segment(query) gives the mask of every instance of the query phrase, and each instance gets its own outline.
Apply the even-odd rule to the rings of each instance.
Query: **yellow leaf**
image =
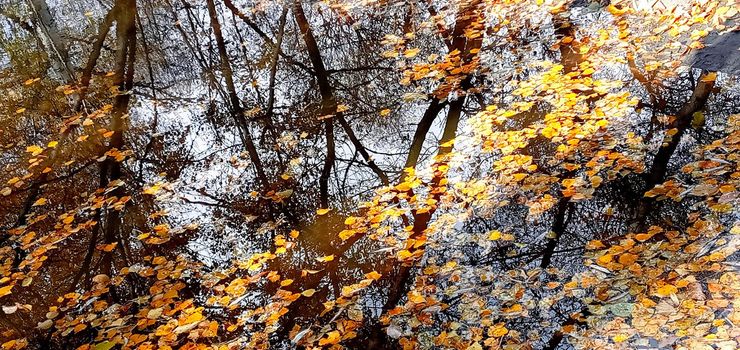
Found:
[[[613,341],[619,343],[623,342],[629,338],[629,336],[624,334],[619,334],[612,337]]]
[[[354,230],[342,230],[339,234],[340,239],[342,239],[342,241],[345,241],[356,234],[356,231]]]
[[[157,309],[152,309],[147,312],[147,318],[153,320],[158,318],[162,315],[163,311],[163,309],[161,308],[155,308]]]
[[[46,204],[47,203],[47,199],[42,197],[35,201],[32,206],[41,206]]]
[[[331,211],[331,209],[325,208],[321,208],[317,210],[317,215],[324,215]]]
[[[413,291],[414,292],[409,293],[408,297],[409,301],[410,301],[416,304],[420,304],[426,302],[426,298],[422,295],[417,292]]]
[[[11,294],[11,291],[14,285],[10,285],[0,288],[0,297],[2,297],[6,295]]]
[[[619,16],[625,14],[627,11],[628,13],[629,8],[627,7],[623,9],[620,9],[615,6],[611,4],[607,7],[607,9],[611,14],[615,16]]]
[[[58,141],[50,141],[47,145],[47,147],[52,148],[56,148],[58,144]]]
[[[0,192],[3,196],[7,196],[11,194],[12,193],[12,189],[8,187],[4,187]]]
[[[501,239],[502,235],[501,231],[495,230],[489,233],[488,239],[491,240],[497,240]]]
[[[656,290],[656,294],[662,297],[666,297],[677,292],[678,291],[677,287],[674,286],[670,284],[666,284]]]
[[[316,291],[315,289],[309,289],[304,291],[300,294],[303,295],[305,297],[310,297],[314,295]]]
[[[155,184],[155,185],[145,188],[143,191],[144,194],[152,195],[156,195],[159,190],[160,190],[161,186],[160,184]]]
[[[415,57],[420,51],[420,49],[418,48],[414,48],[412,49],[408,49],[404,51],[404,57],[409,58]]]
[[[565,290],[570,290],[574,289],[578,287],[578,282],[576,281],[571,281],[563,285]]]
[[[178,323],[181,325],[190,324],[196,322],[197,322],[203,319],[203,315],[199,312],[196,312],[191,314],[187,317],[183,319],[181,319]]]
[[[291,285],[294,281],[293,279],[287,279],[282,281],[281,281],[280,285],[283,287]]]
[[[28,152],[35,156],[36,155],[40,154],[43,150],[42,148],[36,145],[32,145],[27,147],[26,150]]]
[[[613,255],[609,254],[606,254],[599,257],[598,260],[599,265],[605,265],[610,263],[613,259]]]
[[[26,108],[20,108],[15,111],[17,112],[15,113],[20,114],[26,111]]]
[[[366,274],[365,275],[365,276],[367,279],[378,280],[382,275],[376,271],[372,271]]]
[[[591,179],[591,183],[592,187],[596,188],[599,187],[603,180],[604,179],[599,176],[593,176]]]
[[[391,114],[391,110],[389,109],[384,109],[380,111],[380,115],[384,117],[385,117]]]
[[[336,110],[338,112],[343,112],[348,110],[349,108],[348,106],[343,104],[338,104]]]
[[[411,184],[407,182],[403,182],[394,187],[400,192],[406,192],[410,190],[411,188]]]
[[[405,260],[412,256],[413,255],[410,251],[406,250],[402,250],[397,253],[397,255],[399,260]]]
[[[327,333],[326,337],[319,340],[319,346],[331,345],[339,343],[341,334],[337,331],[332,331],[328,333]]]
[[[510,307],[506,308],[503,308],[501,311],[505,313],[517,313],[522,311],[523,310],[523,306],[520,304],[515,304]]]
[[[489,335],[493,337],[502,337],[508,333],[508,329],[502,324],[499,324],[494,327],[492,327],[489,331]]]
[[[327,256],[316,258],[317,261],[322,262],[329,262],[334,260],[335,256],[333,255],[327,255]]]

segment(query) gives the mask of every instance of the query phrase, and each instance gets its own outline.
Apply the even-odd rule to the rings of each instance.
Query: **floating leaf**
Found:
[[[108,341],[104,341],[104,342],[99,343],[94,346],[94,350],[109,350],[116,346],[116,343]]]
[[[334,260],[335,256],[333,255],[327,255],[322,257],[316,258],[317,261],[322,262],[329,262]]]

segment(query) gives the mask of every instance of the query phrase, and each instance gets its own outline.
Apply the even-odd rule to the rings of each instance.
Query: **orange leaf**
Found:
[[[376,271],[372,271],[366,274],[365,275],[366,278],[374,280],[378,280],[382,275]]]
[[[618,260],[620,264],[627,266],[632,264],[638,259],[637,255],[629,253],[625,253],[621,255],[620,255]]]
[[[114,250],[118,243],[116,242],[108,244],[106,244],[97,246],[96,248],[99,250],[106,252],[110,252]]]

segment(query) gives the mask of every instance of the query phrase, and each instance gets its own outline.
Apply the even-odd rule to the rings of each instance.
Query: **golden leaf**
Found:
[[[327,255],[322,257],[316,258],[317,261],[322,262],[329,262],[334,260],[335,256],[333,255]]]
[[[608,12],[615,16],[619,16],[624,14],[628,12],[629,10],[628,6],[623,9],[618,8],[612,4],[610,4],[607,8]]]
[[[8,285],[1,288],[0,289],[0,297],[2,297],[6,295],[11,294],[11,291],[14,286],[15,285]]]
[[[356,234],[356,231],[354,230],[342,230],[338,235],[342,241],[345,241]]]
[[[629,337],[628,335],[623,334],[619,334],[612,337],[613,341],[618,343],[626,341]]]
[[[280,286],[284,287],[287,286],[291,285],[294,281],[293,279],[287,279],[280,282]]]
[[[339,343],[339,342],[341,338],[341,334],[337,331],[332,331],[328,333],[327,333],[326,337],[319,340],[319,346],[331,345]]]
[[[640,242],[643,242],[649,239],[654,235],[652,234],[641,233],[635,235],[635,239]]]
[[[404,51],[404,57],[408,58],[412,58],[416,56],[420,51],[420,49],[418,48],[411,48],[413,49],[408,49]]]
[[[501,231],[495,230],[489,233],[488,239],[491,240],[497,240],[501,239],[502,235]]]
[[[498,324],[490,329],[489,330],[489,336],[496,337],[502,337],[508,333],[508,329],[502,324]]]
[[[372,271],[366,274],[365,275],[365,276],[367,279],[378,280],[382,275],[376,271]]]
[[[26,151],[30,153],[34,156],[35,156],[43,152],[43,148],[40,147],[36,145],[31,145],[26,148]]]
[[[678,290],[676,287],[670,284],[666,284],[656,290],[656,294],[662,297],[666,297],[677,292]]]

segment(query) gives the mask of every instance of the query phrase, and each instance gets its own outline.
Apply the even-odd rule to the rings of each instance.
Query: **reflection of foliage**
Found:
[[[185,1],[116,0],[111,9],[83,1],[85,22],[71,14],[77,7],[31,0],[25,5],[0,6],[4,21],[0,45],[7,59],[0,78],[8,93],[0,97],[0,160],[5,170],[0,187],[2,347],[107,349],[320,347],[381,348],[556,348],[566,343],[579,348],[737,348],[740,277],[737,272],[739,112],[735,72],[706,72],[681,65],[709,33],[725,34],[738,15],[731,1],[690,2],[670,8],[631,8],[628,1],[599,2],[466,0],[449,2],[327,1],[320,3],[214,0],[196,4]]]

